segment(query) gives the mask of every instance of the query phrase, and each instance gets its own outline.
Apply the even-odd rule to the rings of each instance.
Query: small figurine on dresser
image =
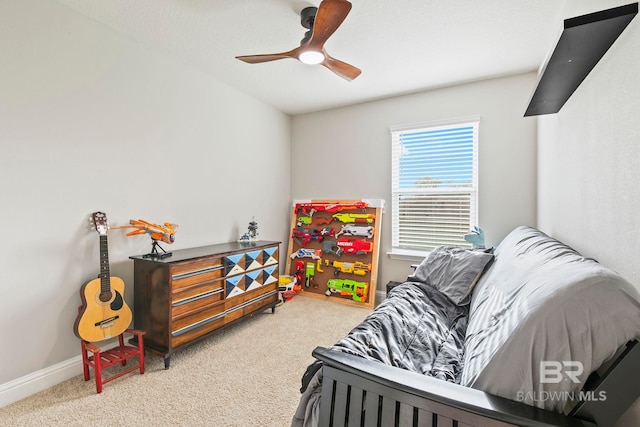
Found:
[[[239,242],[248,242],[257,240],[258,231],[257,233],[258,227],[257,222],[256,222],[254,217],[252,217],[252,221],[249,222],[248,230],[245,234],[240,237]]]

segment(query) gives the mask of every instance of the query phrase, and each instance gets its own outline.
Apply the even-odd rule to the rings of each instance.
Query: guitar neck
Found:
[[[107,235],[100,235],[100,276],[101,292],[110,292],[110,274],[109,265],[108,246]]]

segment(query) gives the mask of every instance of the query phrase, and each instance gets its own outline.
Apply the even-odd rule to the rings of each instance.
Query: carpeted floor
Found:
[[[268,309],[227,330],[173,355],[170,369],[165,371],[162,359],[147,352],[145,375],[130,374],[105,385],[102,394],[95,394],[95,381],[85,382],[81,375],[21,401],[0,409],[0,426],[73,426],[88,425],[113,426],[288,426],[298,404],[300,380],[308,364],[313,361],[311,351],[317,346],[330,346],[347,333],[370,312],[366,309],[301,296],[297,296],[290,301],[276,308],[275,315]]]

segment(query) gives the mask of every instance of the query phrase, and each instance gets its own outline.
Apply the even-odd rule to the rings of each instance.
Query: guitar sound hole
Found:
[[[110,300],[112,296],[111,291],[103,291],[105,292],[101,292],[99,296],[100,301],[105,303],[109,301]]]
[[[111,309],[114,311],[118,311],[122,308],[124,304],[124,300],[119,292],[115,291],[115,297],[112,303],[111,304]]]

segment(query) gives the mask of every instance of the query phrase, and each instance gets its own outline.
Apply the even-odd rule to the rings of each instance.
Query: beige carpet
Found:
[[[311,351],[317,346],[329,346],[347,333],[370,312],[366,309],[296,295],[291,301],[276,308],[275,315],[269,309],[214,336],[173,355],[170,369],[165,371],[162,359],[152,354],[146,356],[147,368],[144,375],[133,373],[105,385],[102,394],[95,394],[95,381],[86,382],[79,376],[18,402],[0,409],[0,426],[78,426],[82,425],[123,426],[288,426],[297,406],[301,377],[307,365],[313,361]]]

